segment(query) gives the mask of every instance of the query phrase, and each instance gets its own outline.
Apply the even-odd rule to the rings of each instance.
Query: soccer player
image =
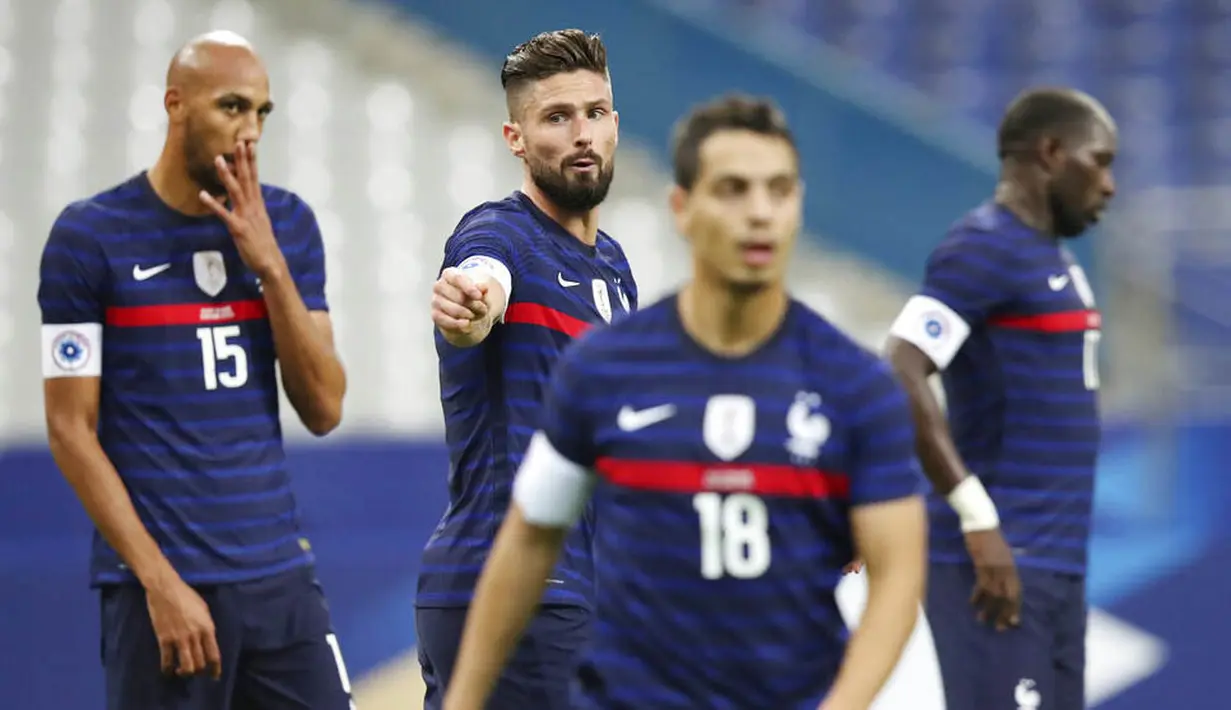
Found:
[[[67,206],[55,221],[42,255],[39,292],[46,415],[52,454],[96,525],[90,577],[101,594],[102,653],[108,710],[214,710],[247,707],[343,710],[350,707],[348,680],[289,484],[279,421],[277,371],[301,420],[316,435],[325,435],[339,424],[346,377],[334,351],[324,291],[325,269],[321,236],[311,209],[295,194],[257,182],[256,144],[272,105],[265,68],[247,41],[230,33],[215,31],[192,40],[171,61],[164,100],[169,122],[164,149],[153,167],[106,191]]]
[[[886,354],[912,399],[921,461],[936,491],[931,501],[931,564],[926,606],[950,710],[1010,707],[1074,710],[1084,707],[1084,656],[1087,608],[1084,582],[1100,426],[1097,402],[1100,320],[1086,276],[1063,244],[1096,223],[1115,191],[1111,166],[1117,150],[1117,128],[1106,110],[1095,99],[1073,90],[1044,88],[1027,91],[1010,104],[999,128],[998,147],[1002,168],[994,199],[974,209],[955,224],[928,260],[922,291],[910,299],[892,327]],[[941,370],[949,413],[947,424],[927,379]]]
[[[770,103],[735,96],[700,107],[680,123],[674,149],[675,186],[670,201],[678,227],[693,247],[693,278],[680,292],[585,338],[561,357],[540,423],[515,481],[513,504],[480,579],[446,706],[450,710],[478,710],[539,599],[571,525],[594,495],[597,610],[594,638],[579,670],[582,708],[772,708],[779,710],[866,710],[887,678],[915,624],[926,568],[924,482],[913,455],[913,433],[906,398],[886,366],[785,291],[784,274],[801,221],[802,194],[795,143],[783,116]],[[833,592],[856,550],[865,564],[871,590],[862,623],[849,643]]]
[[[510,501],[513,475],[534,431],[550,372],[563,349],[589,327],[618,319],[637,308],[637,289],[620,244],[598,229],[598,210],[612,182],[618,125],[604,44],[598,36],[567,30],[543,33],[512,50],[500,71],[510,117],[502,130],[510,152],[524,163],[523,187],[503,200],[482,204],[465,215],[446,244],[442,270],[432,300],[446,436],[451,455],[450,504],[424,551],[416,604],[416,624],[427,709],[438,709],[452,671],[474,585]],[[535,619],[498,686],[491,709],[565,708],[578,651],[587,639],[593,599],[589,517],[567,544],[560,566],[543,574],[550,588]]]

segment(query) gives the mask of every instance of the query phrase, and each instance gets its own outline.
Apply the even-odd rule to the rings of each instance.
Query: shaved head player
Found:
[[[349,709],[349,685],[308,543],[302,534],[285,462],[278,408],[278,371],[289,399],[307,429],[321,436],[338,426],[347,382],[335,353],[326,296],[322,239],[312,210],[296,195],[257,181],[257,144],[273,104],[265,67],[249,43],[231,32],[214,32],[195,38],[177,53],[169,66],[164,103],[169,122],[165,145],[155,166],[110,189],[67,206],[55,221],[42,256],[38,297],[41,310],[45,403],[51,451],[96,526],[91,568],[92,585],[100,592],[107,710],[224,710],[244,708]]]
[[[416,601],[416,628],[428,710],[438,710],[450,679],[465,618],[479,572],[509,504],[514,472],[528,445],[556,359],[584,330],[619,319],[637,308],[637,288],[620,244],[598,228],[599,211],[612,181],[619,128],[605,46],[598,36],[573,29],[542,33],[513,49],[500,70],[509,114],[502,130],[510,154],[523,163],[522,187],[504,199],[482,204],[463,216],[447,243],[432,302],[446,438],[450,450],[449,505],[424,551]],[[535,620],[495,689],[489,709],[506,710],[567,708],[577,654],[588,639],[592,606],[591,519],[589,515],[568,542],[559,566],[547,577],[549,587]]]
[[[1085,583],[1096,461],[1100,441],[1098,355],[1101,321],[1087,277],[1064,244],[1096,224],[1115,191],[1112,169],[1118,142],[1116,125],[1101,103],[1086,94],[1065,88],[1040,88],[1025,92],[1010,104],[999,127],[1000,180],[993,198],[958,220],[929,258],[922,290],[910,299],[892,327],[886,354],[912,397],[920,458],[937,494],[932,497],[927,609],[950,710],[979,710],[1008,707],[1078,710],[1083,709],[1087,605]],[[949,410],[947,422],[928,384],[929,375],[941,371]]]

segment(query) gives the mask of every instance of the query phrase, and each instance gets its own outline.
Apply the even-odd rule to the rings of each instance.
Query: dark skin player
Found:
[[[1075,238],[1097,223],[1115,191],[1112,167],[1118,144],[1117,128],[1107,111],[1093,98],[1072,90],[1052,90],[1069,103],[1074,120],[1058,121],[1036,133],[1037,138],[1004,145],[1001,150],[1001,174],[994,199],[1028,225],[1057,239]],[[938,371],[931,358],[914,345],[891,335],[886,346],[886,355],[910,397],[916,427],[917,449],[922,466],[937,492],[947,496],[969,473],[959,455],[945,416],[927,380]],[[981,621],[993,623],[1000,630],[1019,625],[1022,587],[1010,547],[999,528],[966,533],[965,542],[976,572],[976,584],[970,599]]]

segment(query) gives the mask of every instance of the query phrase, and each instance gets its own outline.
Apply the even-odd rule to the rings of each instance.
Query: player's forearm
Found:
[[[287,269],[282,268],[262,277],[263,291],[287,397],[308,429],[319,437],[333,430],[341,422],[343,398],[346,388],[345,372],[330,342],[314,321]]]
[[[96,434],[83,425],[59,425],[52,423],[49,428],[50,449],[54,459],[102,536],[146,588],[158,587],[177,574],[137,514],[125,485],[98,442]]]
[[[891,346],[888,358],[896,376],[909,397],[916,438],[916,451],[925,473],[937,492],[946,495],[968,474],[953,439],[947,419],[929,382],[930,373],[923,369],[915,359]]]
[[[468,614],[458,658],[445,702],[445,710],[481,710],[542,598],[547,579],[558,557],[564,534],[528,526],[518,514],[512,513],[498,535],[477,586],[476,593]]]
[[[868,561],[866,565],[868,580],[868,598],[859,626],[850,639],[839,676],[821,710],[866,710],[886,683],[896,665],[916,623],[919,603],[924,592],[925,574],[924,554],[920,552],[908,561],[904,556],[887,565]]]

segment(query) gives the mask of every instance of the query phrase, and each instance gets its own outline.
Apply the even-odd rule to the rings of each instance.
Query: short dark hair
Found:
[[[793,135],[784,114],[772,100],[740,94],[727,94],[696,107],[675,125],[672,148],[674,177],[676,185],[686,190],[692,189],[700,172],[700,150],[705,141],[714,134],[723,131],[748,131],[785,140],[797,154],[797,149]]]
[[[1000,159],[1034,150],[1039,140],[1045,137],[1053,137],[1067,139],[1087,131],[1096,115],[1096,104],[1092,98],[1076,90],[1060,87],[1039,87],[1026,90],[1020,94],[1009,104],[998,128],[997,143],[998,155]]]
[[[501,83],[506,92],[512,114],[515,94],[522,88],[530,84],[559,74],[582,70],[591,71],[604,76],[608,75],[607,50],[599,34],[588,34],[578,29],[564,29],[539,34],[516,46],[505,58],[500,73]]]

